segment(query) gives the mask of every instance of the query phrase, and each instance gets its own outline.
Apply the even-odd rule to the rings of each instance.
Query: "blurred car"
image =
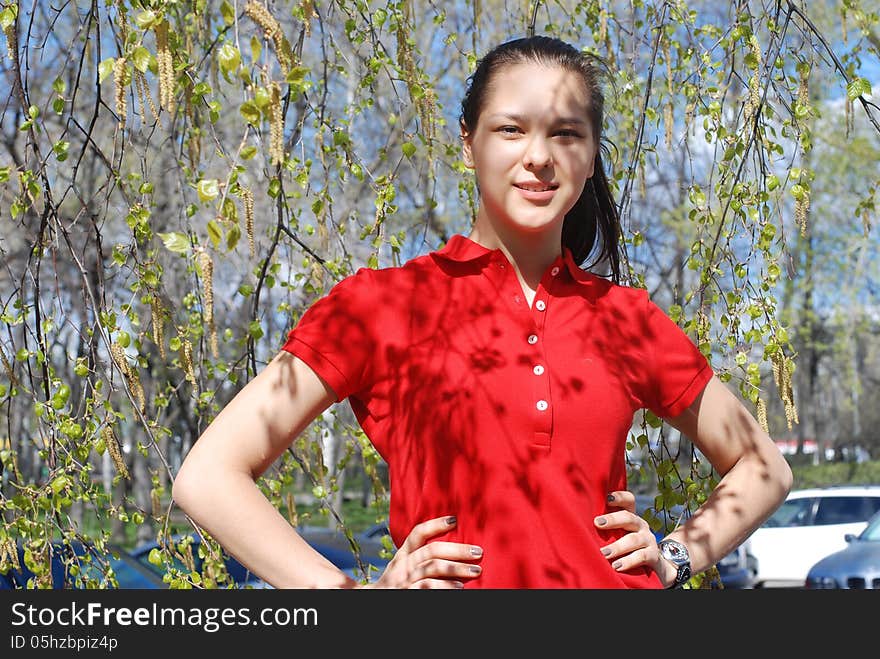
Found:
[[[717,567],[722,588],[729,589],[747,589],[753,587],[756,571],[756,559],[748,550],[748,546],[745,542],[736,548],[718,562]],[[655,506],[657,502],[653,495],[640,494],[636,496],[636,512],[647,519],[658,518],[662,525],[653,531],[658,542],[667,535],[690,516],[688,509],[680,505],[675,505],[668,509],[657,510]]]
[[[313,547],[349,576],[357,581],[365,580],[374,581],[384,570],[389,561],[394,548],[389,538],[383,542],[383,536],[391,536],[386,523],[381,521],[358,533],[352,533],[352,539],[357,547],[357,552],[344,532],[324,526],[303,526],[297,528],[297,532]]]
[[[197,533],[193,533],[188,536],[183,534],[173,536],[167,546],[171,553],[172,567],[188,574],[192,572],[184,560],[185,540],[189,536],[194,571],[203,574],[204,560],[200,555],[201,538]],[[164,581],[167,570],[159,552],[163,549],[163,545],[156,541],[149,541],[139,545],[130,551],[129,555],[144,569],[149,571],[163,582],[163,587],[168,587],[168,583]],[[224,552],[223,557],[224,565],[232,581],[232,587],[241,589],[256,588],[270,588],[271,586],[252,573],[237,560]],[[218,582],[219,587],[226,587],[226,583]],[[151,553],[154,558],[151,562]]]
[[[757,570],[757,559],[750,553],[748,543],[743,543],[720,560],[716,565],[723,588],[728,589],[749,589],[754,587]]]
[[[306,527],[306,531],[300,533],[311,546],[351,578],[359,581],[365,577],[370,580],[385,567],[388,561],[378,556],[370,542],[356,557],[342,532],[333,532],[325,527]],[[233,587],[239,589],[253,589],[272,588],[272,586],[251,572],[235,558],[224,552],[223,557],[225,567],[233,583]],[[152,541],[138,546],[129,553],[143,567],[163,579],[166,572],[165,564],[160,560],[155,563],[150,561],[151,552],[162,548],[158,542]],[[204,561],[199,555],[200,536],[194,533],[190,535],[194,570],[199,573],[203,572]],[[191,572],[183,560],[182,556],[174,555],[172,566],[186,573]],[[177,535],[172,538],[172,545],[177,548],[186,535]],[[220,587],[226,586],[220,582]]]
[[[51,574],[51,588],[56,589],[114,588],[125,589],[152,589],[165,587],[161,578],[143,567],[123,549],[116,545],[110,544],[101,549],[91,543],[53,541],[44,557],[33,554],[35,547],[29,547],[22,543],[17,544],[19,570],[13,566],[4,574],[0,574],[0,589],[21,589],[38,587],[39,580],[38,575]]]
[[[867,527],[857,536],[847,533],[846,540],[848,544],[845,549],[833,553],[823,558],[810,568],[804,586],[809,589],[880,589],[880,511],[869,520]]]
[[[819,560],[846,547],[845,535],[860,533],[867,525],[868,519],[880,509],[880,485],[840,486],[797,490],[790,492],[783,504],[747,539],[747,546],[757,563],[754,587],[804,587],[809,570]]]

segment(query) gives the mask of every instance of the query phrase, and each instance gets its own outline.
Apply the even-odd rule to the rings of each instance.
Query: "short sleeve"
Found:
[[[668,418],[678,416],[698,397],[714,374],[709,362],[686,333],[676,324],[654,303],[646,296],[645,324],[647,341],[646,350],[648,375],[649,379],[647,407],[658,416]]]
[[[362,268],[355,273],[337,283],[327,295],[313,303],[290,332],[282,349],[298,357],[331,387],[340,401],[368,386],[371,379],[373,357],[377,354],[376,333],[370,323],[375,316],[374,292],[372,269]]]

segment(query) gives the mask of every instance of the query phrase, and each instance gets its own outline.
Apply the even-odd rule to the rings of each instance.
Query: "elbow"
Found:
[[[198,478],[193,469],[185,463],[178,472],[172,485],[172,497],[177,506],[186,513],[191,516],[193,503],[197,493],[197,484]]]
[[[778,457],[778,465],[776,469],[776,478],[780,492],[779,496],[780,504],[787,497],[793,486],[793,472],[788,462],[781,453]]]

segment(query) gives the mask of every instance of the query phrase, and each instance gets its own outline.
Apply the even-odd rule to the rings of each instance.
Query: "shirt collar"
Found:
[[[460,234],[455,234],[449,239],[444,247],[434,252],[435,256],[450,261],[462,263],[475,261],[481,258],[507,259],[501,249],[490,249]],[[564,262],[571,277],[575,282],[588,285],[592,282],[595,276],[582,269],[575,262],[569,247],[562,246],[562,253],[550,267],[559,265]]]

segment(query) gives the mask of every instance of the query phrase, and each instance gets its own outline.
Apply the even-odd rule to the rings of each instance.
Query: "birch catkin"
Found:
[[[750,50],[756,61],[753,74],[750,79],[748,97],[744,110],[744,125],[747,126],[751,121],[760,108],[761,98],[761,85],[760,70],[762,62],[762,55],[760,43],[755,35],[752,35],[749,40],[749,44]]]
[[[255,255],[254,220],[254,198],[252,190],[247,187],[242,187],[240,194],[244,204],[245,228],[248,240],[250,255],[253,259]]]
[[[756,406],[757,419],[759,423],[765,432],[769,433],[769,428],[767,416],[767,407],[765,401],[759,397],[757,401]]]
[[[197,384],[194,368],[193,355],[193,349],[192,344],[188,338],[181,338],[180,356],[182,365],[183,366],[186,378],[191,384],[195,388]]]
[[[161,107],[170,113],[174,113],[174,81],[173,62],[168,33],[168,22],[163,19],[155,28],[157,48],[157,63],[159,78],[159,102]]]
[[[118,116],[120,125],[124,128],[125,127],[127,111],[126,86],[126,58],[120,57],[115,60],[113,71],[115,90],[115,109]]]
[[[117,473],[124,479],[129,480],[130,476],[126,466],[117,440],[109,424],[101,430],[101,436],[107,450],[112,460]]]
[[[214,312],[213,305],[214,301],[213,286],[213,262],[209,253],[205,250],[199,252],[198,257],[200,270],[202,275],[203,293],[203,312],[205,323],[208,329],[210,345],[212,353],[215,359],[219,356],[219,349],[217,335],[214,320]]]
[[[285,77],[292,67],[292,55],[289,43],[283,34],[280,24],[264,5],[254,0],[250,0],[245,7],[245,14],[261,27],[266,37],[272,41],[274,48],[282,73]]]
[[[158,298],[154,295],[151,300],[152,336],[157,346],[162,360],[166,359],[166,354],[164,342],[164,324],[163,319],[164,315],[164,311]]]
[[[272,81],[270,84],[270,109],[271,113],[270,128],[270,147],[269,151],[272,164],[277,166],[283,163],[284,156],[283,143],[283,116],[281,98],[281,90],[278,82]]]

